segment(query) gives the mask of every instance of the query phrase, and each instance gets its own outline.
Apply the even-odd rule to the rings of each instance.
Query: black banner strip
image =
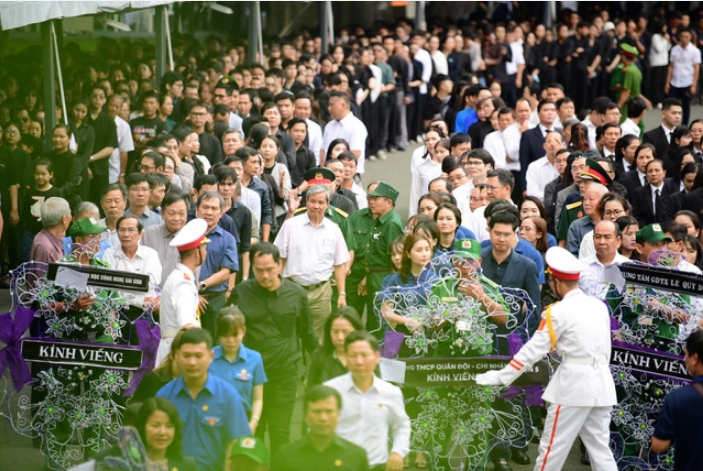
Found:
[[[23,339],[21,345],[21,353],[26,361],[32,361],[63,365],[76,365],[91,366],[109,369],[128,370],[133,371],[139,369],[142,362],[143,353],[140,349],[105,344],[70,342],[65,342],[52,339]]]
[[[98,268],[71,264],[51,263],[47,273],[47,279],[51,281],[55,281],[57,272],[60,266],[89,275],[88,285],[93,286],[112,289],[132,291],[146,293],[149,291],[149,276],[141,274],[114,270],[107,268]]]
[[[626,282],[630,284],[645,286],[678,293],[699,296],[703,293],[703,275],[675,270],[659,267],[639,265],[637,264],[626,263],[618,266]]]

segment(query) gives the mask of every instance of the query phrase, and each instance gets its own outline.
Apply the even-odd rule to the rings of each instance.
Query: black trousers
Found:
[[[682,101],[683,115],[681,125],[687,126],[690,118],[690,110],[691,100],[690,87],[679,88],[671,86],[669,93],[669,97],[676,98]]]
[[[290,441],[290,429],[293,411],[295,406],[297,389],[296,376],[297,364],[293,364],[291,368],[292,374],[281,377],[269,376],[268,381],[264,389],[264,404],[261,418],[255,434],[263,440],[268,429],[269,435],[270,449],[272,457],[284,445]]]
[[[103,189],[109,184],[109,175],[96,175],[94,174],[92,179],[90,179],[90,187],[89,200],[96,204],[100,207],[100,194]]]
[[[668,66],[659,66],[650,68],[649,94],[647,96],[654,106],[662,102],[664,98],[663,90],[665,85]]]
[[[220,310],[225,307],[227,297],[225,291],[216,295],[207,295],[205,296],[208,302],[207,307],[204,313],[201,313],[201,317],[200,319],[203,330],[204,329],[211,333],[215,344],[219,344],[217,332],[217,315]]]

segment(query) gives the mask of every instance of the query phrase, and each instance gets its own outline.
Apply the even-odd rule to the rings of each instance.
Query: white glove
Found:
[[[500,379],[498,370],[492,370],[475,376],[475,380],[476,384],[481,385],[501,385],[503,384]]]

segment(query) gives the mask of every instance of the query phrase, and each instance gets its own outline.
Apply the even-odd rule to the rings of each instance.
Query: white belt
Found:
[[[590,365],[594,366],[599,365],[608,365],[609,363],[608,359],[604,356],[595,357],[591,356],[578,357],[564,356],[562,359],[562,364],[571,364]]]
[[[163,328],[161,332],[161,335],[162,339],[174,339],[180,330],[181,329],[169,328]]]

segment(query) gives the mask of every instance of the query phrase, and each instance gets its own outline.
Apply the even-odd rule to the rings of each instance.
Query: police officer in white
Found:
[[[576,436],[580,436],[587,449],[594,470],[616,471],[617,467],[609,446],[609,427],[612,407],[617,403],[615,386],[609,367],[611,352],[610,316],[604,303],[583,293],[578,287],[579,275],[586,267],[564,248],[553,247],[545,254],[551,277],[552,291],[563,300],[545,309],[539,328],[505,368],[499,371],[491,371],[475,376],[478,385],[509,385],[525,371],[549,352],[556,349],[563,361],[545,391],[543,399],[550,403],[544,429],[539,446],[539,454],[534,469],[541,471],[561,471]]]
[[[194,219],[185,225],[174,237],[169,245],[177,248],[180,253],[181,260],[168,277],[163,287],[160,308],[160,323],[162,336],[157,353],[156,367],[160,366],[168,357],[173,340],[181,328],[188,326],[201,327],[198,314],[198,295],[197,278],[194,273],[205,261],[207,251],[205,245],[209,242],[205,235],[207,228],[207,222],[202,219]]]

